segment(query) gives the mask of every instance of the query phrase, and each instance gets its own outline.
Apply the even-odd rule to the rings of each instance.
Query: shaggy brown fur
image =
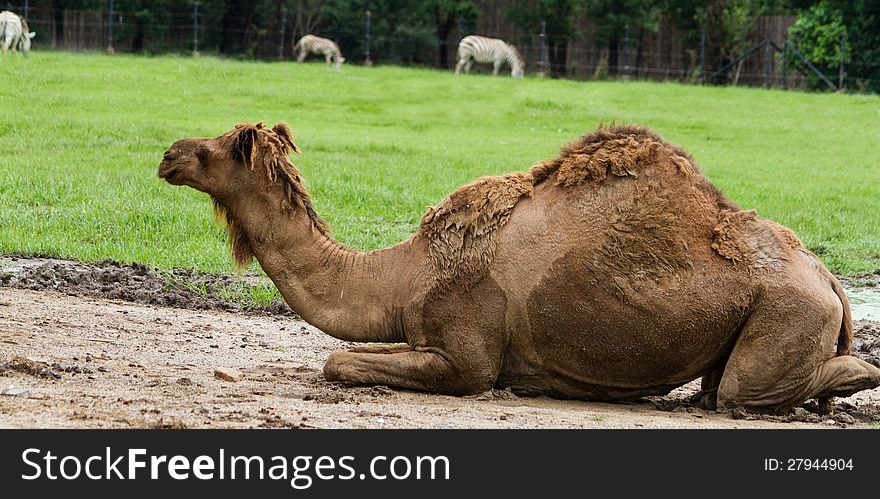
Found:
[[[279,124],[270,130],[261,122],[254,124],[238,124],[233,131],[225,135],[221,142],[231,153],[232,158],[242,162],[245,167],[254,170],[259,164],[269,181],[282,184],[285,193],[282,206],[289,211],[297,207],[304,209],[313,222],[314,227],[324,234],[328,232],[328,224],[314,211],[309,193],[305,189],[301,174],[288,157],[291,151],[301,154],[299,148],[294,144],[292,132],[286,124]],[[237,224],[234,218],[229,216],[226,208],[217,198],[213,198],[215,214],[216,218],[225,222],[231,251],[237,268],[244,268],[252,261],[253,251],[249,237],[243,228]]]
[[[242,125],[214,139],[183,139],[170,147],[157,174],[174,185],[188,185],[211,195],[228,224],[236,262],[245,263],[253,254],[294,311],[326,333],[346,341],[406,344],[361,347],[332,354],[323,369],[326,379],[358,384],[378,384],[461,395],[507,386],[519,393],[596,400],[614,400],[663,393],[701,376],[706,407],[787,410],[813,397],[823,401],[880,385],[880,370],[849,355],[852,339],[848,302],[839,283],[788,229],[737,208],[709,183],[689,155],[644,128],[633,126],[602,127],[563,148],[559,157],[536,165],[527,172],[480,179],[457,190],[424,215],[418,233],[404,243],[379,251],[358,254],[328,238],[323,221],[315,214],[299,173],[285,156],[296,147],[285,124],[270,129],[257,125]]]
[[[494,258],[495,246],[495,232],[506,224],[511,211],[522,196],[530,196],[533,191],[533,177],[525,172],[497,177],[484,177],[455,191],[436,207],[429,208],[421,220],[420,231],[429,241],[438,289],[444,289],[458,279],[467,287],[481,277]]]

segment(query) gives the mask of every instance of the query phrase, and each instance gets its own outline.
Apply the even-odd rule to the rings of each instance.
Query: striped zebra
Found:
[[[294,52],[299,51],[297,58],[298,62],[302,63],[308,54],[314,54],[323,55],[328,66],[332,59],[338,69],[345,60],[337,44],[331,40],[313,35],[304,35],[293,47]]]
[[[2,52],[5,54],[11,45],[13,52],[20,49],[26,57],[31,47],[31,41],[35,35],[35,32],[30,32],[26,21],[15,13],[8,11],[2,11],[0,14],[0,47],[2,47]]]
[[[525,59],[514,45],[507,43],[503,40],[474,35],[469,35],[462,39],[458,47],[458,60],[455,71],[458,75],[463,67],[466,74],[469,72],[474,62],[493,64],[493,75],[497,75],[502,64],[506,62],[511,68],[511,76],[515,78],[522,77],[525,69]]]

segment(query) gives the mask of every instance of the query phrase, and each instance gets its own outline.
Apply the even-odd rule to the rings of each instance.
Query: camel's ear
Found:
[[[292,132],[287,124],[283,123],[277,123],[272,129],[272,130],[286,147],[291,150],[298,154],[302,154],[298,147],[294,144]]]
[[[256,154],[257,128],[252,125],[240,125],[236,126],[239,130],[233,142],[232,147],[233,157],[243,162],[248,168],[253,169]]]

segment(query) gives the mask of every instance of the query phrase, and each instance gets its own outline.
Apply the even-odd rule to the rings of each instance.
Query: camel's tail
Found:
[[[831,283],[834,291],[837,295],[843,307],[843,316],[837,343],[837,356],[850,355],[852,350],[853,336],[853,329],[851,312],[847,297],[842,286],[834,276],[831,276]]]

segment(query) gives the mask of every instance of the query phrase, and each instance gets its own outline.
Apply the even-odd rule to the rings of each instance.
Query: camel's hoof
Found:
[[[699,408],[704,410],[713,411],[717,411],[717,391],[702,391],[695,393],[694,400]]]
[[[834,398],[822,398],[817,400],[817,413],[821,415],[827,415],[833,413],[833,404]]]

